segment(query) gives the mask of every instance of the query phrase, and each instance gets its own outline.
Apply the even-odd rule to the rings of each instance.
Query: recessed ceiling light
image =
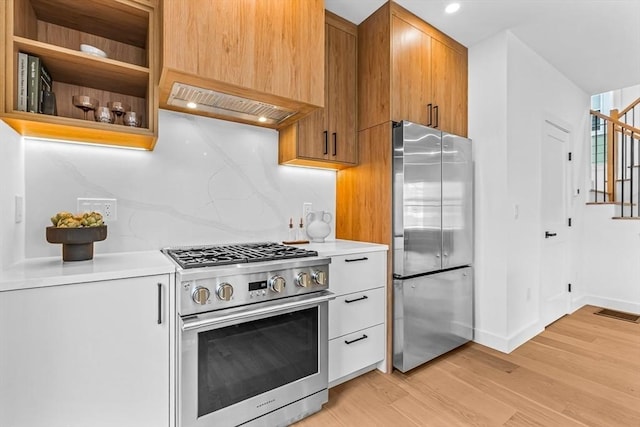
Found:
[[[197,108],[197,104],[194,102],[189,102],[185,105],[189,108],[193,109]]]
[[[456,12],[460,9],[460,4],[458,3],[452,3],[445,7],[445,12],[449,14],[452,14]]]

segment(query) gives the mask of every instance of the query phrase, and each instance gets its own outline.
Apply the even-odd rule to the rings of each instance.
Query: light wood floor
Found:
[[[596,307],[587,306],[552,324],[541,334],[507,355],[472,342],[406,374],[395,371],[391,376],[374,371],[331,389],[328,402],[320,412],[296,424],[297,427],[334,426],[523,426],[640,426],[640,325],[595,315]]]

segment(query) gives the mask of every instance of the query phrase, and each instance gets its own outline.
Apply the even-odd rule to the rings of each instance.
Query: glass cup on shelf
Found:
[[[110,124],[114,123],[114,116],[110,108],[108,107],[103,106],[101,107],[97,107],[94,113],[94,115],[95,121],[105,123],[110,123]]]
[[[43,91],[42,96],[43,97],[42,102],[42,110],[43,114],[45,114],[57,116],[57,109],[56,98],[54,93],[50,91]]]
[[[87,115],[88,111],[92,111],[96,109],[99,105],[98,100],[85,95],[76,95],[72,97],[73,105],[83,110],[84,114],[84,120],[88,120]]]
[[[140,127],[141,125],[141,114],[138,113],[134,111],[126,111],[123,118],[124,125],[134,127]]]
[[[129,105],[119,101],[111,101],[107,103],[107,107],[112,111],[115,116],[115,123],[120,124],[124,124],[121,119],[125,112],[131,109]]]

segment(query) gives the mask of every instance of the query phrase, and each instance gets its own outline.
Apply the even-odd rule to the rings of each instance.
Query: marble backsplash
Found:
[[[153,152],[149,152],[25,139],[26,190],[26,257],[53,256],[60,254],[60,246],[46,243],[45,227],[49,225],[49,217],[59,210],[77,211],[77,197],[117,198],[117,220],[108,224],[108,238],[94,244],[95,253],[148,250],[158,249],[167,246],[257,241],[280,241],[287,238],[287,228],[290,216],[296,223],[301,219],[303,202],[311,202],[314,208],[335,213],[335,171],[281,166],[277,163],[277,132],[269,129],[161,110],[159,118],[160,136]]]

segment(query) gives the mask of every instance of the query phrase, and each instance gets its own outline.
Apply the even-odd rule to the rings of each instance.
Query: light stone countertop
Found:
[[[305,249],[317,251],[320,256],[335,256],[356,254],[377,251],[388,250],[388,246],[383,244],[370,243],[364,242],[336,239],[338,240],[327,240],[323,243],[314,243],[295,245],[294,246]]]
[[[6,269],[0,271],[0,292],[7,291],[51,286],[135,277],[148,276],[175,272],[175,266],[164,254],[158,251],[123,252],[119,253],[96,254],[92,260],[68,262],[63,262],[60,256],[52,257],[32,258],[21,261]],[[336,256],[388,250],[388,245],[345,240],[328,240],[324,243],[314,243],[295,245],[297,247],[317,251],[320,256]]]
[[[125,252],[119,253],[96,254],[92,260],[83,261],[63,262],[61,256],[54,257],[32,258],[21,261],[0,272],[0,292],[14,290],[88,282],[173,273],[176,267],[164,254],[158,251]]]

